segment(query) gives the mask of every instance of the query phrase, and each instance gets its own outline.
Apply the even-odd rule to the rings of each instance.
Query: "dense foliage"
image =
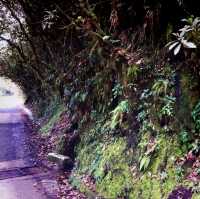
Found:
[[[187,0],[156,0],[152,1],[144,0],[117,0],[99,1],[81,0],[57,1],[49,0],[45,1],[27,0],[0,0],[1,13],[0,18],[0,40],[5,42],[1,51],[1,73],[21,85],[30,99],[37,102],[40,107],[45,109],[47,104],[53,107],[58,101],[65,105],[65,109],[70,113],[73,125],[77,125],[76,129],[80,135],[80,142],[76,148],[76,158],[77,162],[70,183],[87,193],[88,189],[81,180],[85,177],[90,177],[96,186],[95,193],[109,199],[128,198],[176,198],[181,194],[185,194],[184,198],[198,197],[199,168],[200,164],[199,155],[200,106],[199,73],[200,20],[197,15],[199,11],[198,3]],[[54,126],[54,121],[60,117],[63,107],[58,105],[58,111],[50,118],[49,123],[42,129],[45,133]],[[46,110],[40,110],[43,114]]]
[[[158,38],[167,39],[173,26],[181,19],[191,13],[196,12],[187,1],[141,1],[137,0],[131,1],[122,1],[118,0],[108,1],[50,1],[52,0],[42,2],[19,0],[13,1],[1,0],[1,39],[7,42],[9,47],[2,57],[2,65],[8,67],[9,76],[15,79],[22,85],[27,92],[31,92],[36,96],[51,95],[58,90],[63,97],[64,86],[70,79],[75,66],[83,68],[87,65],[89,73],[100,72],[90,68],[98,62],[102,56],[105,58],[116,52],[118,47],[123,47],[128,51],[133,51],[140,44],[144,45],[144,43],[157,45],[159,41]],[[124,51],[120,53],[122,57],[126,55],[125,59],[129,59]],[[169,8],[173,14],[168,15]],[[127,44],[130,39],[131,46]],[[102,61],[101,65],[107,65]]]

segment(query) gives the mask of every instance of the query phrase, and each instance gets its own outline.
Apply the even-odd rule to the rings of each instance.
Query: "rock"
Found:
[[[47,156],[48,160],[57,164],[61,170],[68,170],[72,168],[73,166],[73,162],[70,157],[66,156],[56,153],[49,153]]]
[[[63,154],[62,155],[70,157],[73,161],[74,160],[75,154],[74,150],[75,146],[79,143],[80,139],[80,135],[79,134],[77,131],[72,132],[74,133],[68,133],[64,135],[61,137],[59,142],[57,146],[56,152],[59,154]]]

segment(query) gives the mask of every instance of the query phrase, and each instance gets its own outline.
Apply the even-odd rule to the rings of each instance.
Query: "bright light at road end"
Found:
[[[19,108],[23,106],[25,101],[25,96],[19,86],[18,86],[13,82],[10,80],[3,77],[0,77],[0,108],[2,109],[15,108]]]

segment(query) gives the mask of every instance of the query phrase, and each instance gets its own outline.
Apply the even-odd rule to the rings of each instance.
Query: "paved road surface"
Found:
[[[56,198],[56,191],[57,187],[55,181],[50,177],[50,173],[39,167],[35,164],[33,150],[30,148],[29,139],[30,130],[26,127],[23,115],[22,109],[11,107],[13,108],[7,109],[0,108],[0,199],[47,199]]]

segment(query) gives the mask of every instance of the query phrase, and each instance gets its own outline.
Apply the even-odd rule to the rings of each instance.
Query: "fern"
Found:
[[[141,171],[145,171],[148,167],[150,163],[151,159],[151,157],[146,155],[142,157],[141,156],[140,161],[139,170]]]
[[[161,80],[157,80],[154,84],[152,88],[153,92],[153,93],[155,96],[159,96],[160,94],[164,94],[166,95],[169,84],[169,81],[167,80],[159,79]]]
[[[200,130],[200,101],[199,101],[192,112],[192,117],[195,123],[195,126],[197,130]]]
[[[193,18],[185,19],[184,19],[181,21],[188,23],[176,33],[172,33],[172,35],[174,35],[176,39],[173,41],[168,43],[166,46],[168,46],[170,52],[172,49],[174,53],[174,55],[176,55],[180,52],[181,48],[196,49],[197,47],[197,45],[196,45],[199,41],[199,36],[200,22],[200,18],[196,17],[196,18],[191,17]],[[193,41],[188,41],[191,40]]]
[[[117,83],[113,89],[112,90],[114,100],[115,99],[120,96],[122,96],[123,92],[123,86],[122,85],[118,83],[118,85]]]
[[[160,111],[161,115],[172,116],[174,115],[174,105],[176,101],[174,100],[177,100],[173,97],[169,96],[165,96],[165,98],[163,99],[165,103],[165,104],[161,109]]]
[[[140,71],[139,67],[136,65],[132,65],[132,66],[128,68],[127,75],[128,78],[132,80],[136,78],[137,78],[138,74]]]
[[[123,115],[124,113],[128,113],[130,110],[130,106],[128,100],[125,100],[121,101],[117,107],[111,112],[112,116],[111,121],[111,126],[110,124],[111,129],[114,129],[117,125],[122,123]]]

